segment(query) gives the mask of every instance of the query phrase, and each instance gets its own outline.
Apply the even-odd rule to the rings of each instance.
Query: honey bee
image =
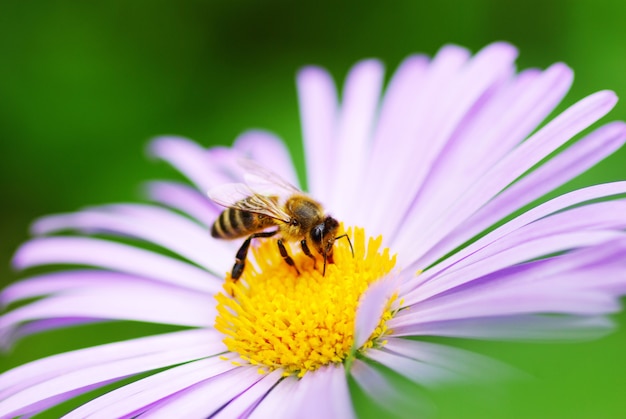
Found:
[[[354,256],[352,245],[347,234],[338,235],[339,223],[336,219],[325,213],[321,204],[273,172],[248,160],[239,162],[246,171],[244,183],[232,183],[219,186],[210,190],[208,195],[217,204],[226,207],[213,224],[211,230],[211,236],[220,239],[235,239],[248,236],[237,252],[231,274],[232,280],[237,281],[244,271],[248,250],[253,239],[277,236],[277,245],[283,260],[301,274],[285,246],[285,242],[299,242],[303,253],[312,259],[315,267],[315,257],[311,251],[309,245],[323,258],[323,275],[325,275],[327,263],[333,263],[333,244],[338,239],[346,237]]]

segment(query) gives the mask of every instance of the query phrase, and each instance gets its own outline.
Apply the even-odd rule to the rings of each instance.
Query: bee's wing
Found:
[[[229,183],[214,187],[208,193],[209,198],[219,205],[226,207],[244,211],[262,214],[286,223],[291,222],[291,217],[280,207],[277,196],[272,196],[262,195],[252,190],[247,184],[239,183]]]
[[[239,162],[240,166],[245,170],[244,179],[247,185],[256,193],[261,195],[270,196],[275,195],[284,198],[296,194],[304,194],[301,190],[284,179],[281,176],[267,168],[249,159],[241,159]]]
[[[243,200],[255,194],[245,183],[225,183],[211,188],[207,193],[208,197],[217,204],[226,207],[235,208],[239,201]]]

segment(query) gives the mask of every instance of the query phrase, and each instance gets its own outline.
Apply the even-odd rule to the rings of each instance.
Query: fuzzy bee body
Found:
[[[222,211],[212,226],[211,231],[211,237],[223,239],[234,239],[244,237],[260,231],[272,226],[276,225],[275,220],[267,216],[253,212],[229,207]],[[245,206],[246,202],[238,202],[237,206]]]
[[[221,239],[234,239],[248,236],[237,253],[231,275],[233,280],[239,279],[243,272],[248,251],[252,238],[266,238],[278,235],[277,245],[284,260],[299,273],[283,242],[299,242],[303,252],[315,262],[315,257],[309,247],[309,242],[315,251],[323,258],[323,275],[325,272],[327,263],[333,263],[333,245],[335,240],[342,237],[350,238],[346,235],[337,236],[339,222],[324,212],[322,205],[269,170],[247,161],[245,164],[254,177],[262,183],[264,187],[271,186],[283,195],[283,199],[278,195],[256,192],[252,185],[239,183],[223,185],[209,192],[209,197],[216,203],[225,207],[211,227],[211,233],[213,237]]]

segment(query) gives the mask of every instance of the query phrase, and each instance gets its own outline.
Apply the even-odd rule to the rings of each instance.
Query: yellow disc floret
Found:
[[[241,279],[234,284],[228,276],[224,286],[225,292],[217,295],[218,305],[216,328],[226,336],[224,342],[230,351],[238,353],[242,359],[260,367],[260,373],[280,368],[288,375],[303,375],[324,365],[343,362],[354,349],[355,320],[359,299],[369,285],[388,274],[395,264],[395,256],[390,256],[388,248],[381,251],[382,237],[366,240],[363,229],[347,230],[355,250],[353,258],[348,241],[344,239],[337,240],[334,245],[334,263],[326,266],[326,274],[322,276],[322,260],[314,261],[300,252],[294,252],[293,258],[301,274],[282,260],[274,240],[265,240],[253,251],[255,264],[249,263]],[[377,328],[363,347],[372,347],[386,331],[385,322],[392,316],[390,300]]]

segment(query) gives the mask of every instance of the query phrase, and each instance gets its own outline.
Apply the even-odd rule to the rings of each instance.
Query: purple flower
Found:
[[[422,341],[419,337],[436,336],[507,340],[581,339],[601,336],[613,327],[607,315],[620,310],[619,297],[626,293],[626,201],[616,196],[626,193],[626,181],[597,185],[570,192],[539,204],[534,202],[597,163],[620,147],[626,139],[626,124],[617,121],[601,126],[562,151],[561,146],[606,114],[617,103],[615,93],[602,91],[586,97],[540,127],[569,89],[573,72],[565,65],[515,72],[516,48],[497,42],[473,55],[458,46],[446,46],[432,59],[419,55],[406,58],[383,93],[383,66],[376,60],[361,61],[349,73],[339,102],[331,77],[322,68],[304,68],[297,77],[303,128],[308,190],[343,227],[351,239],[334,242],[334,260],[322,275],[322,256],[307,257],[296,243],[288,249],[295,266],[284,262],[273,238],[255,240],[242,278],[234,283],[229,276],[240,241],[213,239],[209,230],[222,210],[205,193],[215,187],[247,178],[238,160],[251,158],[297,186],[298,182],[286,147],[273,134],[257,131],[242,134],[231,148],[203,148],[183,138],[159,138],[152,143],[151,152],[180,170],[194,185],[161,181],[148,185],[153,204],[114,204],[40,219],[32,226],[35,237],[18,249],[13,265],[19,270],[48,265],[76,266],[33,276],[7,287],[1,295],[3,305],[14,307],[0,317],[0,338],[5,347],[21,336],[70,325],[108,320],[128,320],[180,326],[187,329],[58,354],[15,368],[0,376],[0,417],[28,416],[95,388],[143,373],[154,372],[85,403],[66,417],[133,417],[144,413],[159,417],[295,417],[354,417],[347,375],[373,400],[388,405],[403,401],[376,365],[381,364],[427,388],[458,381],[505,375],[508,371],[496,362],[450,346]]]

